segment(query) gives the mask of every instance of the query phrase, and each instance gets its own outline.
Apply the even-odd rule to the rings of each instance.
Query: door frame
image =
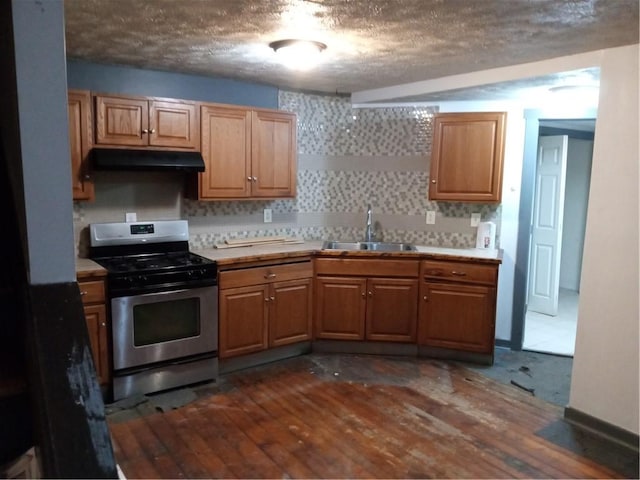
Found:
[[[537,158],[539,127],[540,120],[585,119],[597,119],[597,108],[572,108],[565,111],[534,109],[524,109],[525,129],[523,163],[520,200],[518,218],[518,227],[514,281],[511,337],[510,348],[516,351],[521,351],[523,346],[529,261],[531,221],[535,189],[535,177]]]

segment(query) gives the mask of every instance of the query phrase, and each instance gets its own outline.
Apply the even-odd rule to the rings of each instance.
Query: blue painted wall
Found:
[[[97,64],[74,60],[67,60],[67,82],[69,88],[90,90],[95,92],[164,97],[268,108],[278,108],[278,88],[270,86],[221,78],[209,77],[162,71],[140,69],[122,66]]]

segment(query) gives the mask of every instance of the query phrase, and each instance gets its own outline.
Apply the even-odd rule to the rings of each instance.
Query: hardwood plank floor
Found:
[[[324,355],[312,354],[228,375],[221,380],[221,392],[201,398],[180,408],[110,425],[117,460],[127,478],[531,478],[620,478],[619,474],[587,458],[556,444],[536,433],[562,418],[562,409],[453,363],[425,359],[348,355]]]

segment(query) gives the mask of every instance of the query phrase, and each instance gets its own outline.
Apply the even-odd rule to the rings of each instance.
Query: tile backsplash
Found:
[[[107,221],[124,221],[124,211],[136,211],[140,220],[183,218],[189,220],[191,248],[209,248],[225,239],[275,235],[287,235],[310,239],[360,239],[364,236],[366,207],[371,204],[378,237],[387,241],[404,241],[427,245],[470,247],[475,245],[475,228],[470,227],[470,213],[481,213],[483,221],[494,221],[500,229],[500,205],[429,202],[427,198],[428,178],[434,107],[353,108],[348,98],[281,91],[279,97],[280,109],[297,113],[298,167],[297,198],[269,201],[225,201],[203,202],[182,198],[183,177],[177,176],[144,177],[116,175],[107,179],[104,185],[96,177],[96,203],[75,202],[74,223],[79,254],[86,255],[86,228],[89,223]],[[437,212],[436,225],[425,225],[425,215],[429,209]],[[273,209],[273,224],[262,223],[263,208]]]

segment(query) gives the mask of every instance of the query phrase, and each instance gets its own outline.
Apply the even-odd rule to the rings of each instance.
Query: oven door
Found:
[[[147,366],[161,362],[217,351],[218,337],[218,286],[210,286],[201,288],[195,288],[113,298],[111,302],[112,314],[114,371],[119,370]]]

